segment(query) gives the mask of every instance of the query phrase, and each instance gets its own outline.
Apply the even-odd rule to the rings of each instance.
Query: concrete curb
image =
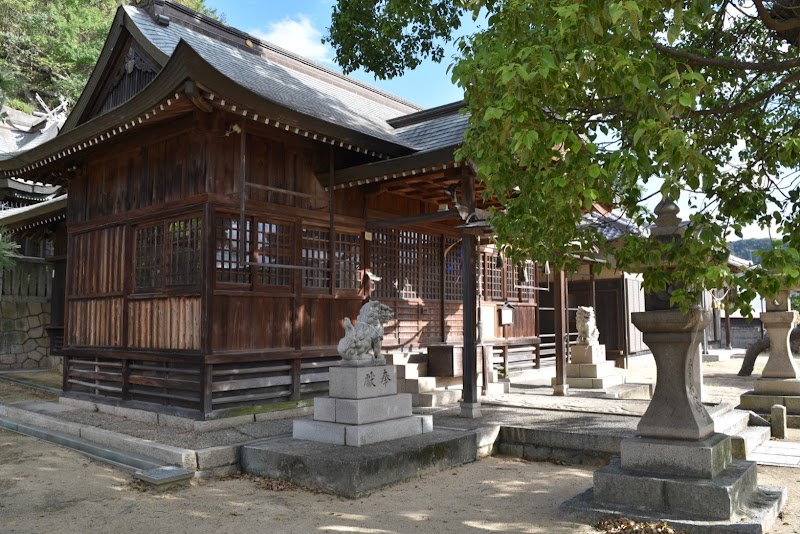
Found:
[[[239,472],[239,445],[224,446],[195,450],[170,446],[87,425],[64,421],[53,417],[6,405],[0,405],[0,424],[6,429],[29,435],[86,453],[101,460],[106,460],[124,467],[139,468],[140,460],[149,461],[153,466],[170,465],[177,465],[197,472],[198,476],[223,476]]]

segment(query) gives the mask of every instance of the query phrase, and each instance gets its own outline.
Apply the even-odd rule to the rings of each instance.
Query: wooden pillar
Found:
[[[559,396],[564,396],[568,395],[568,386],[566,382],[566,361],[567,353],[566,349],[567,335],[566,315],[567,311],[566,278],[564,270],[560,270],[555,274],[554,287],[554,295],[555,337],[555,350],[556,378],[554,386],[554,395]]]
[[[730,310],[727,305],[725,308],[725,325],[726,345],[726,349],[732,349],[731,336],[731,323]]]
[[[477,389],[477,361],[476,338],[477,321],[476,283],[476,259],[478,252],[478,241],[477,236],[462,230],[462,257],[464,262],[463,281],[463,307],[464,339],[462,355],[463,361],[463,398],[461,410],[461,417],[473,418],[480,417],[480,406]],[[464,167],[462,171],[461,184],[463,202],[471,213],[475,210],[475,177]]]

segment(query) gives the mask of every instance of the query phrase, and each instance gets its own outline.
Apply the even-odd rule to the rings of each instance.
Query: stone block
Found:
[[[771,426],[771,436],[778,439],[785,439],[786,435],[787,421],[787,410],[785,406],[780,405],[776,405],[771,408],[771,416],[770,420]]]
[[[194,450],[184,449],[137,438],[98,428],[90,427],[81,427],[81,437],[98,444],[162,461],[166,463],[183,467],[194,470],[197,466],[197,458]]]
[[[579,345],[570,346],[570,359],[572,363],[579,363],[588,364],[599,363],[606,360],[606,351],[604,345]]]
[[[701,479],[685,477],[665,477],[627,472],[622,469],[618,461],[614,461],[607,466],[597,470],[594,475],[594,496],[596,503],[609,504],[629,509],[645,511],[650,515],[670,515],[688,519],[730,521],[735,518],[756,489],[756,462],[734,461],[714,479]]]
[[[316,421],[308,419],[298,419],[293,422],[293,438],[295,439],[312,441],[337,445],[345,445],[345,425],[322,421]]]
[[[350,367],[335,367],[330,369],[329,374],[330,385],[329,392],[330,397],[353,399],[367,398],[397,394],[397,382],[396,367],[392,365],[380,365],[378,366]]]
[[[346,426],[345,440],[345,444],[351,446],[361,446],[418,435],[423,433],[423,419],[433,417],[429,415],[415,415],[410,417],[355,426]]]
[[[741,395],[739,408],[753,411],[761,413],[768,413],[774,404],[784,404],[784,396],[780,395],[757,394],[753,391]]]
[[[567,377],[593,378],[599,378],[615,374],[615,365],[613,361],[606,360],[598,363],[590,364],[568,364],[567,369]]]
[[[800,396],[800,379],[787,379],[762,377],[755,380],[755,394],[780,395]]]
[[[235,464],[238,464],[240,455],[240,446],[220,446],[197,450],[197,456],[198,468],[202,470]]]
[[[416,379],[426,374],[427,367],[425,363],[407,363],[406,365],[397,365],[397,373],[398,379]]]
[[[33,339],[29,339],[23,343],[23,350],[27,353],[33,352],[37,347],[38,349],[38,343]]]
[[[84,427],[80,424],[62,420],[58,418],[45,415],[24,409],[8,406],[6,409],[6,416],[17,423],[64,433],[75,436],[80,436]]]
[[[621,467],[626,471],[638,472],[655,475],[709,478],[713,478],[726,469],[732,460],[730,439],[727,435],[716,433],[701,441],[670,440],[649,438],[631,438],[622,440],[620,445],[621,457]]]
[[[329,397],[316,397],[314,400],[313,416],[314,420],[319,421],[336,422],[336,399]]]
[[[800,414],[800,396],[786,396],[783,403],[787,409],[787,413],[792,414]]]
[[[339,423],[359,425],[412,416],[411,394],[398,394],[396,395],[386,396],[363,399],[335,399],[335,421]]]
[[[422,434],[433,432],[433,421],[432,416],[422,416]],[[481,434],[479,430],[478,435],[479,446],[482,446],[481,439]],[[497,440],[492,438],[491,443],[493,443]],[[499,434],[499,427],[498,432]],[[495,436],[496,439],[496,433]]]
[[[384,355],[387,364],[401,366],[406,364],[410,362],[411,353],[393,352]]]
[[[33,328],[41,326],[41,321],[38,316],[32,316],[28,318],[28,320],[29,328]]]
[[[414,379],[406,379],[404,385],[404,392],[409,393],[426,393],[434,391],[437,387],[438,383],[437,377],[421,377]]]
[[[134,473],[133,477],[147,484],[157,491],[164,491],[182,486],[188,486],[191,480],[194,476],[194,472],[189,470],[172,466],[166,466],[144,471],[138,471]]]
[[[662,511],[665,505],[663,480],[658,478],[633,475],[622,470],[618,460],[614,460],[607,466],[599,469],[593,474],[594,497],[597,503],[631,506],[637,509],[654,510]]]
[[[37,303],[33,302],[35,303],[29,303],[28,306],[29,314],[38,316],[39,315],[43,312],[42,305],[41,303]]]

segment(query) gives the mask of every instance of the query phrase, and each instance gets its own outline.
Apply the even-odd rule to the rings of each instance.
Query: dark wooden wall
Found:
[[[202,413],[253,403],[305,398],[327,390],[327,369],[339,361],[335,346],[342,335],[342,317],[355,318],[365,298],[377,298],[395,309],[396,317],[386,328],[385,347],[415,347],[444,342],[459,343],[463,335],[460,243],[454,221],[366,232],[366,221],[437,211],[438,205],[391,194],[377,187],[343,189],[331,195],[315,176],[350,157],[320,143],[216,111],[207,115],[196,111],[171,116],[157,125],[91,149],[70,183],[65,389],[79,395],[104,395],[130,402],[156,403],[169,410]],[[509,299],[520,304],[514,326],[497,330],[498,337],[533,336],[536,328],[535,302],[515,289],[513,268],[501,276],[501,293],[483,298],[498,305]],[[363,273],[367,267],[384,280],[372,286]],[[235,123],[243,132],[232,132]]]

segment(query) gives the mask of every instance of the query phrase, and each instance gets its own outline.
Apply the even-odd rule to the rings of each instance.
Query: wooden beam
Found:
[[[450,210],[396,218],[367,221],[365,227],[369,230],[388,227],[395,227],[419,223],[441,221],[455,219],[461,219],[456,209],[450,209]]]

